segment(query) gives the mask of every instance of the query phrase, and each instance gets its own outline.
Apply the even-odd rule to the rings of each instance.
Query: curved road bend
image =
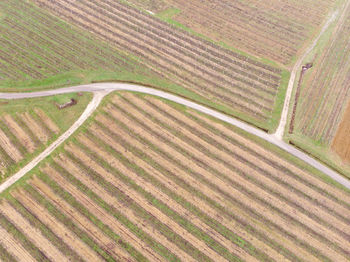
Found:
[[[109,92],[118,90],[133,91],[152,95],[166,99],[186,106],[204,113],[240,128],[251,134],[259,137],[275,145],[307,163],[330,177],[350,190],[350,181],[331,169],[312,158],[310,156],[279,139],[274,135],[268,134],[248,124],[226,115],[188,100],[156,89],[144,87],[139,85],[120,83],[100,83],[98,84],[91,84],[46,91],[29,93],[0,93],[0,99],[11,99],[30,98],[55,95],[60,94],[76,92],[94,92],[94,97],[80,118],[69,129],[44,151],[16,174],[4,182],[0,187],[0,193],[17,181],[33,168],[71,135],[94,111],[100,103],[103,97]]]

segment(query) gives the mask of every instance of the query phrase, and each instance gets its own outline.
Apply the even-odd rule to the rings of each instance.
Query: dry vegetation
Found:
[[[212,120],[194,111],[152,97],[123,92],[118,95],[112,95],[87,127],[81,131],[57,153],[39,168],[26,184],[11,190],[6,198],[1,200],[0,217],[0,230],[6,237],[0,243],[4,249],[14,240],[17,244],[8,250],[7,256],[17,256],[20,252],[30,260],[44,260],[53,258],[57,261],[90,259],[90,261],[109,260],[138,261],[316,261],[347,261],[350,253],[348,242],[350,235],[350,194],[324,181],[317,176],[300,168],[221,123]]]
[[[296,130],[300,132],[305,136],[317,141],[320,141],[325,144],[329,145],[333,139],[340,122],[347,103],[350,92],[350,66],[348,57],[350,53],[349,43],[350,39],[350,16],[348,11],[343,22],[334,33],[327,46],[327,48],[316,61],[314,67],[306,73],[306,77],[300,95],[300,102],[298,102],[296,128]]]
[[[238,54],[219,47],[210,42],[194,36],[185,31],[178,30],[152,16],[117,1],[71,1],[61,0],[57,1],[35,0],[39,5],[50,10],[73,24],[78,25],[82,28],[94,33],[105,40],[130,53],[142,58],[146,66],[150,68],[163,78],[168,79],[217,103],[226,105],[240,113],[260,123],[266,123],[272,116],[277,104],[276,99],[281,83],[281,70],[264,64]]]
[[[333,141],[332,142],[332,148],[343,160],[349,164],[350,162],[350,138],[349,134],[350,126],[350,104],[349,104],[344,115],[342,120],[339,126],[336,134]]]
[[[46,144],[53,135],[59,133],[59,129],[55,123],[40,109],[36,107],[35,111],[38,112],[38,116],[35,112],[30,113],[26,112],[20,114],[16,114],[12,116],[8,114],[4,114],[0,116],[0,172],[4,174],[7,168],[23,159],[26,154],[30,154],[43,144]]]
[[[78,94],[69,94],[47,97],[12,100],[6,101],[4,100],[0,101],[0,184],[7,178],[15,173],[22,167],[47,147],[51,143],[56,139],[73,124],[84,110],[91,98],[90,94],[87,93],[78,97]],[[77,105],[60,111],[55,104],[68,101],[73,97],[78,101]]]
[[[289,64],[296,55],[305,42],[318,30],[330,11],[335,6],[336,0],[324,0],[315,2],[308,0],[297,1],[283,0],[272,0],[268,1],[252,0],[247,1],[233,0],[157,0],[158,6],[162,8],[163,13],[166,14],[174,7],[178,10],[177,14],[172,19],[178,22],[196,32],[206,36],[216,41],[224,43],[257,56],[270,59],[283,64]],[[126,2],[131,2],[143,8],[158,12],[160,8],[154,8],[155,2],[135,0],[130,0]]]
[[[2,88],[21,87],[27,85],[32,82],[32,88],[38,88],[39,84],[46,85],[58,85],[71,84],[75,83],[91,73],[98,74],[97,72],[118,72],[123,71],[136,72],[138,64],[137,62],[121,52],[97,40],[91,35],[68,25],[58,18],[51,15],[27,1],[13,0],[2,0],[0,3],[0,10],[4,14],[0,22],[0,85]],[[54,78],[54,82],[49,82],[53,80],[45,80]]]

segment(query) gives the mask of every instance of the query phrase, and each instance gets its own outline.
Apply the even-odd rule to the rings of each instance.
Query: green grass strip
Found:
[[[34,245],[31,241],[27,239],[27,237],[10,222],[6,217],[1,214],[0,215],[0,225],[10,233],[11,233],[16,240],[32,255],[32,257],[38,261],[45,261],[49,262],[50,260]]]
[[[71,194],[66,191],[61,187],[47,175],[43,173],[41,173],[37,176],[50,187],[54,192],[82,214],[87,218],[95,225],[104,233],[113,240],[119,245],[123,248],[138,261],[146,261],[146,258],[140,253],[130,244],[122,239],[118,234],[114,233],[111,229],[92,214],[88,210],[85,206],[79,203]],[[52,166],[62,174],[62,169],[57,165],[52,164]]]
[[[107,261],[114,261],[114,259],[105,251],[94,242],[84,231],[80,229],[74,224],[72,220],[67,217],[52,204],[43,196],[30,185],[29,185],[24,188],[37,202],[48,210],[51,215],[52,215],[62,223],[79,238],[84,242],[93,250],[97,253],[104,259]]]
[[[67,155],[87,174],[94,180],[103,187],[112,195],[119,199],[121,201],[129,204],[129,207],[132,208],[137,215],[147,221],[151,222],[155,228],[162,232],[169,240],[173,242],[186,252],[196,259],[200,261],[212,261],[199,250],[197,249],[190,243],[184,239],[179,235],[171,230],[171,229],[161,222],[150,213],[148,212],[142,207],[136,203],[134,201],[111,184],[103,179],[100,175],[95,172],[87,167],[80,161],[71,154],[67,152]],[[151,200],[152,204],[159,208],[155,200]]]
[[[101,197],[97,195],[92,191],[85,185],[73,176],[62,167],[56,163],[53,163],[53,167],[62,175],[83,192],[87,195],[100,206],[105,209],[108,213],[112,215],[119,221],[127,227],[132,232],[139,238],[146,243],[151,247],[159,254],[165,258],[170,261],[181,261],[179,259],[160,243],[159,243],[154,240],[146,233],[136,225],[130,221],[118,210],[117,210],[105,202]],[[145,257],[143,260],[147,260]]]
[[[241,260],[220,244],[215,241],[215,240],[200,229],[171,209],[166,204],[159,200],[139,186],[131,179],[127,176],[121,173],[115,169],[109,168],[108,172],[109,171],[119,179],[138,192],[143,196],[151,203],[161,211],[176,222],[183,227],[189,232],[198,238],[202,240],[209,246],[224,257],[231,261],[239,261]],[[120,155],[121,160],[125,163],[127,163],[126,167],[132,168],[138,174],[145,173],[145,171],[134,164],[126,161],[128,160]],[[116,194],[115,193],[112,186],[110,193]],[[108,165],[105,161],[104,169]],[[88,168],[88,172],[90,173],[93,171]],[[99,159],[99,164],[100,162],[103,159]]]
[[[58,237],[45,225],[37,218],[16,199],[13,197],[9,197],[9,201],[14,208],[26,219],[27,219],[32,226],[40,230],[40,232],[68,258],[72,261],[83,261],[83,259],[78,256],[75,252]]]
[[[0,245],[0,260],[4,262],[16,262],[17,260],[9,253],[7,251],[4,247]]]

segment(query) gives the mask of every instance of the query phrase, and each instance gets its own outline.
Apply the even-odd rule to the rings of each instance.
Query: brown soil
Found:
[[[25,234],[27,238],[45,254],[49,259],[53,261],[57,261],[68,262],[69,260],[47,239],[42,235],[39,229],[35,228],[19,213],[7,202],[3,201],[0,212],[7,217],[10,222],[14,224],[17,228]]]
[[[23,119],[23,120],[31,130],[37,137],[42,143],[46,143],[49,139],[49,135],[46,132],[44,128],[35,121],[31,115],[27,112],[23,113],[22,112],[21,116]]]
[[[45,112],[38,108],[35,108],[34,110],[35,112],[39,117],[45,124],[53,133],[58,134],[60,130],[56,124],[45,114]]]
[[[75,222],[75,225],[88,234],[91,239],[104,249],[106,249],[115,259],[119,260],[134,261],[129,254],[111,239],[109,238],[97,227],[88,219],[82,215],[81,215],[79,211],[75,209],[66,202],[52,191],[47,185],[40,180],[35,177],[30,183],[51,201],[55,206],[57,208]],[[50,167],[46,167],[42,170],[50,176],[53,177],[57,174],[55,170]],[[72,189],[75,187],[69,186],[68,188]],[[70,185],[68,181],[67,181],[66,185]],[[60,176],[57,177],[60,178]]]
[[[14,146],[10,140],[2,130],[0,128],[0,146],[4,149],[11,159],[12,159],[16,162],[20,161],[23,157],[19,150]]]
[[[25,148],[31,153],[34,152],[34,151],[36,147],[33,141],[32,141],[30,137],[18,124],[11,116],[6,114],[6,115],[3,116],[3,119],[6,124],[11,131]]]
[[[0,226],[0,243],[11,255],[15,257],[17,261],[22,262],[34,262],[36,261],[30,254],[13,236]]]
[[[38,219],[49,228],[50,228],[52,232],[66,244],[70,247],[82,258],[86,259],[90,261],[103,261],[90,247],[80,240],[80,238],[68,229],[60,222],[48,212],[46,208],[44,208],[37,203],[30,195],[22,190],[21,192],[17,191],[12,193],[13,196],[22,203],[22,205],[26,208]]]
[[[337,130],[336,135],[332,143],[332,148],[343,160],[349,164],[350,164],[350,112],[350,103],[349,103],[342,120]]]

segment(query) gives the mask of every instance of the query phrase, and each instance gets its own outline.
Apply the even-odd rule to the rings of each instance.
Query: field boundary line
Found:
[[[120,90],[129,91],[147,94],[162,98],[191,108],[237,127],[274,145],[305,162],[328,176],[346,188],[350,190],[350,181],[335,171],[298,149],[290,145],[279,139],[274,134],[269,134],[251,125],[209,108],[176,95],[153,88],[146,87],[141,85],[122,83],[112,83],[99,83],[75,86],[52,90],[29,93],[0,93],[0,99],[15,99],[30,98],[48,96],[59,94],[79,92],[92,92],[95,94],[93,99],[77,122],[58,139],[36,158],[16,174],[0,185],[0,193],[5,190],[33,168],[71,135],[93,112],[106,94],[110,92]]]
[[[290,78],[288,85],[285,99],[280,121],[275,133],[274,134],[278,140],[282,140],[285,130],[287,124],[290,105],[293,91],[297,74],[300,69],[301,69],[302,63],[313,49],[315,48],[318,42],[322,36],[332,23],[336,20],[339,15],[339,10],[333,12],[323,26],[320,32],[303,54],[297,61],[294,66],[291,73]],[[341,15],[347,10],[346,7]]]
[[[108,92],[104,91],[94,92],[93,98],[77,121],[64,133],[55,141],[50,145],[40,154],[19,171],[8,179],[2,184],[0,186],[0,194],[15,183],[31,170],[35,167],[44,159],[48,156],[80,127],[96,109],[104,97]]]

